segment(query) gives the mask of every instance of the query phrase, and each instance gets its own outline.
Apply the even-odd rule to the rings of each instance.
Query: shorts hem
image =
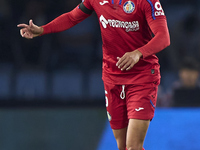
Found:
[[[113,125],[110,123],[111,129],[116,130],[125,128],[129,125],[127,124],[123,126],[119,126]]]
[[[154,116],[149,116],[147,117],[148,116],[143,117],[145,116],[136,116],[138,117],[134,116],[129,116],[128,119],[132,119],[145,120],[152,120]]]

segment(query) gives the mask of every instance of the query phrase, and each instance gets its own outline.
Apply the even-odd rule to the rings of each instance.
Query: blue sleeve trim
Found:
[[[151,7],[152,13],[152,17],[154,21],[156,18],[155,16],[155,12],[153,4],[151,1],[152,0],[147,0]]]
[[[150,98],[150,102],[154,109],[155,109],[155,105],[153,103],[151,99]]]
[[[114,0],[112,0],[112,4],[114,4]]]
[[[121,5],[122,1],[123,0],[120,0],[119,5]]]

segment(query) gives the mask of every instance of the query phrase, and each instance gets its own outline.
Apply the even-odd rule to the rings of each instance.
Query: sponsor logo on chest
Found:
[[[99,18],[99,20],[103,27],[104,28],[106,29],[108,26],[115,28],[120,28],[125,29],[126,32],[133,31],[138,31],[139,29],[139,22],[137,21],[133,21],[131,22],[127,21],[123,21],[112,19],[106,19],[102,14]]]

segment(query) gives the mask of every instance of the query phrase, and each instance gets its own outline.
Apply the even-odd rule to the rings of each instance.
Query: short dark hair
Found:
[[[198,71],[200,70],[199,66],[199,62],[194,58],[190,57],[186,57],[188,58],[183,59],[182,64],[181,62],[180,70],[185,69],[193,70]]]

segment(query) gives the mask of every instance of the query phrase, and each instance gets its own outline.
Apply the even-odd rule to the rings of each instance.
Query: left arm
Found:
[[[154,5],[155,8],[150,7],[150,5],[146,3],[145,5],[144,3],[144,10],[146,19],[151,30],[155,36],[145,45],[141,47],[134,51],[125,53],[121,58],[117,58],[118,60],[118,62],[116,64],[116,66],[123,71],[124,70],[129,70],[138,62],[141,57],[145,58],[149,56],[157,53],[165,48],[170,45],[170,38],[168,29],[167,24],[166,17],[163,15],[164,13],[160,4],[158,0],[153,0],[155,4]],[[156,16],[153,13],[153,12],[162,11],[163,13],[162,15]],[[159,3],[160,7],[158,8],[157,6]]]
[[[160,20],[155,20],[150,24],[149,25],[151,30],[155,36],[145,45],[139,48],[138,50],[142,53],[143,57],[144,58],[157,53],[164,49],[165,48],[170,45],[170,37],[167,25],[166,19],[158,19]]]

